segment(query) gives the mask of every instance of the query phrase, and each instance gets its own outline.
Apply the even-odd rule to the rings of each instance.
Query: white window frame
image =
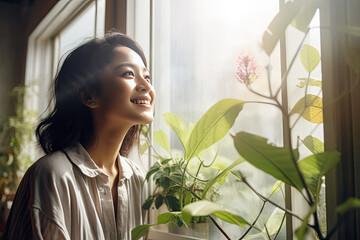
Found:
[[[105,12],[105,7],[99,8],[99,4],[104,4],[104,0],[84,0],[80,1],[58,1],[56,4],[38,25],[30,35],[28,39],[25,72],[25,85],[29,85],[33,86],[34,90],[37,94],[26,94],[24,102],[27,108],[35,111],[42,116],[46,115],[49,111],[49,109],[39,109],[39,101],[44,101],[49,102],[49,87],[56,73],[58,65],[58,61],[54,61],[54,57],[57,53],[53,45],[54,43],[53,39],[58,33],[80,14],[91,4],[94,2],[96,5],[96,10],[99,9]],[[97,12],[95,14],[95,27],[94,31],[96,36],[98,28],[99,30],[98,22],[104,22],[104,20],[100,21],[99,17],[104,15]],[[43,155],[42,151],[33,147],[31,152],[31,156],[36,159]]]

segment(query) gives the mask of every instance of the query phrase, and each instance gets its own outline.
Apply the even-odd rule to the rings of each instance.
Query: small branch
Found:
[[[272,97],[271,96],[267,96],[260,93],[254,90],[249,86],[251,85],[246,84],[246,86],[248,90],[256,95],[266,99],[272,99]]]
[[[288,75],[291,69],[293,64],[294,64],[296,58],[299,53],[304,42],[311,28],[307,28],[309,29],[306,31],[304,36],[295,54],[292,59],[288,68],[287,69],[287,70],[282,78],[280,87],[278,89],[275,94],[274,98],[277,98],[278,95],[283,86],[286,81]]]
[[[254,226],[256,223],[262,212],[267,201],[263,201],[263,204],[257,216],[253,222],[250,226],[245,232],[239,239],[240,240],[242,240],[250,231]]]
[[[247,101],[245,102],[246,104],[249,103],[264,104],[271,105],[276,107],[280,109],[281,111],[281,107],[279,107],[279,105],[275,103],[268,102],[256,101]]]
[[[282,226],[284,222],[286,214],[284,214],[280,225],[279,229],[274,237],[274,239],[272,240],[276,240],[277,237],[280,232]]]
[[[271,237],[266,226],[266,224],[264,224],[264,228],[265,228],[268,239],[271,240]]]
[[[221,232],[228,240],[232,240],[231,239],[221,227],[211,215],[209,215],[209,217],[215,225]]]
[[[207,168],[207,167],[211,167],[215,161],[218,155],[220,149],[221,143],[220,141],[219,147],[218,145],[217,151],[213,159],[210,164],[206,165],[204,164],[204,160],[203,162],[198,156],[198,158],[203,166]]]
[[[289,210],[286,209],[277,204],[269,199],[265,197],[259,193],[247,182],[245,178],[242,178],[242,181],[255,193],[258,197],[264,201],[266,200],[266,201],[270,203],[276,207],[289,214],[293,216],[301,221],[303,221],[303,219],[298,216],[294,213]]]
[[[145,140],[149,147],[150,146],[152,148],[156,155],[162,158],[166,158],[164,157],[156,151],[155,147],[153,146],[148,138],[145,138]],[[171,156],[170,156],[171,158],[173,157]]]
[[[189,176],[199,181],[203,182],[207,182],[211,179],[205,179],[207,180],[199,178],[198,177],[193,175],[186,169],[185,171],[188,175],[189,173]],[[200,165],[201,167],[201,164]]]

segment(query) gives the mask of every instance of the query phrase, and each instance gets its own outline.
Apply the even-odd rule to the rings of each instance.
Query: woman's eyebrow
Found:
[[[133,68],[137,68],[137,65],[130,63],[123,63],[118,65],[114,68],[113,72],[114,72],[123,67],[128,66]],[[145,70],[149,72],[151,71],[147,68],[145,66],[144,68],[143,66],[143,70]]]

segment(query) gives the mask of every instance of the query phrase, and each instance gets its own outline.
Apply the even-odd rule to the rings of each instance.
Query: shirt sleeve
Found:
[[[70,240],[70,237],[66,231],[58,224],[52,219],[45,215],[40,209],[36,208],[32,208],[31,210],[33,235],[34,239],[43,240]]]
[[[3,239],[61,239],[71,239],[69,234],[65,219],[69,212],[69,207],[65,208],[63,206],[69,206],[67,195],[64,191],[64,183],[59,179],[58,174],[59,170],[48,164],[39,164],[38,162],[31,166],[25,174],[20,184],[14,199],[10,213],[4,231]],[[56,169],[56,171],[51,170]]]

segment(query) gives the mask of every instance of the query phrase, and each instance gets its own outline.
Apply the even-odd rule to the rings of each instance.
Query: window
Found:
[[[157,92],[156,115],[153,125],[154,130],[163,129],[169,136],[172,150],[182,150],[181,145],[175,134],[168,128],[162,118],[163,113],[172,112],[181,117],[186,124],[194,123],[216,102],[225,98],[234,98],[250,101],[263,101],[264,99],[248,91],[243,83],[237,79],[237,65],[242,55],[251,55],[260,67],[259,77],[251,85],[254,90],[264,93],[268,93],[267,77],[265,67],[267,63],[260,46],[262,34],[279,9],[279,1],[258,0],[254,1],[172,1],[160,0],[153,1],[151,7],[136,10],[134,6],[129,8],[130,19],[137,19],[134,24],[130,24],[130,32],[138,41],[150,40],[149,48],[154,86]],[[287,140],[283,137],[286,133],[281,112],[273,106],[256,104],[247,104],[239,115],[231,132],[245,131],[265,137],[278,146],[287,145]],[[241,215],[251,222],[255,219],[262,205],[261,201],[245,186],[238,183],[235,178],[229,177],[228,182],[221,187],[221,197],[218,202],[232,212]],[[275,49],[269,60],[271,68],[272,91],[280,87],[284,69],[289,65],[305,33],[289,26],[285,41]],[[281,92],[279,99],[288,105],[290,111],[306,92],[299,79],[308,77],[298,55],[289,73],[286,91]],[[301,142],[310,134],[324,142],[322,124],[314,124],[300,118],[293,131],[293,146],[299,143],[301,159],[312,153]],[[266,196],[270,195],[276,180],[247,163],[243,163],[238,168],[253,186]],[[233,145],[233,139],[229,136],[221,141],[219,159],[228,166],[239,156]],[[300,195],[287,189],[286,194],[287,206],[302,217],[307,211]],[[269,221],[281,221],[283,213],[267,203],[256,226],[260,229]],[[311,24],[314,28],[306,35],[304,43],[320,51],[319,16],[317,12]],[[232,239],[240,236],[247,230],[222,222],[222,226]],[[299,226],[298,222],[289,221],[281,229],[279,239],[283,238]],[[305,90],[309,93],[321,97],[321,85],[311,86]],[[321,68],[319,64],[311,74],[312,79],[321,82]],[[284,207],[285,202],[279,190],[271,199]],[[263,236],[256,230],[251,230],[248,236],[259,237]],[[151,214],[151,221],[156,222],[157,212]],[[211,236],[215,236],[218,230],[213,228]],[[145,15],[151,19],[149,28]],[[291,118],[293,124],[298,115]],[[214,146],[214,153],[218,146]],[[212,160],[209,155],[207,161]],[[139,1],[134,1],[136,6]]]
[[[281,84],[281,79],[287,67],[292,64],[292,57],[296,52],[304,33],[290,27],[280,45],[276,47],[270,59],[266,61],[260,46],[262,33],[270,21],[287,0],[248,0],[244,1],[232,0],[180,0],[158,0],[154,1],[134,0],[102,0],[85,0],[83,1],[59,1],[53,9],[38,26],[29,38],[25,82],[36,85],[39,95],[28,96],[26,103],[40,113],[46,112],[49,82],[55,76],[59,60],[88,37],[100,36],[104,33],[105,17],[109,28],[116,26],[135,38],[143,48],[151,69],[154,86],[157,92],[156,117],[151,129],[157,130],[162,129],[170,136],[172,150],[181,149],[180,142],[162,120],[162,114],[168,112],[174,113],[181,117],[188,125],[197,121],[208,108],[223,98],[234,98],[255,101],[264,100],[249,92],[241,81],[237,79],[237,65],[241,56],[246,55],[252,56],[260,67],[259,74],[251,86],[257,91],[268,91],[264,66],[269,62],[271,67],[272,90],[277,89]],[[324,99],[328,101],[328,107],[324,112],[327,129],[322,123],[313,125],[301,118],[297,123],[291,143],[299,145],[301,159],[310,154],[303,141],[307,136],[311,135],[324,142],[328,149],[339,149],[338,145],[354,156],[345,156],[344,160],[352,161],[331,172],[326,178],[331,191],[327,191],[328,215],[329,226],[337,225],[334,209],[348,196],[358,196],[357,173],[358,160],[354,160],[358,153],[354,144],[359,135],[359,117],[355,113],[358,97],[351,93],[352,99],[341,100],[336,106],[329,105],[330,99],[338,97],[352,84],[349,69],[344,70],[336,68],[346,62],[327,50],[332,48],[343,49],[329,40],[336,37],[328,33],[320,32],[318,25],[330,26],[339,24],[350,25],[358,25],[357,3],[346,0],[347,5],[334,0],[330,0],[321,16],[317,12],[311,23],[312,30],[304,37],[304,44],[313,48],[326,58],[327,62],[318,64],[309,75],[297,56],[287,77],[286,86],[280,93],[280,100],[291,110],[305,92],[322,97],[322,86],[324,90]],[[285,137],[287,133],[281,113],[275,108],[257,104],[247,104],[237,119],[231,132],[245,131],[263,136],[278,146],[290,144]],[[250,221],[255,218],[262,204],[248,189],[230,177],[222,189],[220,203],[232,212],[240,214]],[[259,171],[247,163],[243,163],[239,168],[251,184],[264,195],[268,195],[275,183],[275,179]],[[299,194],[286,187],[285,198],[279,190],[272,198],[273,201],[292,210],[302,216],[308,211]],[[214,146],[214,151],[221,144],[220,161],[228,165],[238,157],[231,138],[227,136],[221,143]],[[282,212],[267,204],[257,225],[260,229],[271,219],[282,219]],[[292,239],[292,233],[300,223],[288,218],[281,229],[279,239]],[[225,223],[221,223],[233,239],[242,234],[245,230]],[[305,89],[302,85],[302,78],[310,77],[314,80],[314,84]],[[346,225],[350,232],[355,232],[356,222],[350,220]],[[151,154],[144,158],[146,168],[152,165],[153,160]],[[150,221],[154,222],[158,213],[150,210]],[[252,230],[249,235],[262,238],[260,231]],[[349,21],[334,19],[335,12]],[[297,120],[297,114],[291,118],[292,124]],[[355,40],[349,38],[349,45],[354,45]],[[326,197],[322,196],[323,211]],[[325,219],[322,218],[323,230],[325,230]],[[322,184],[322,194],[325,190],[325,184]],[[204,159],[211,160],[211,154]],[[345,134],[353,130],[353,135]],[[347,80],[343,82],[334,77]],[[348,172],[352,173],[342,180]],[[326,71],[320,69],[325,65]],[[213,237],[217,230],[213,229]]]
[[[49,111],[48,107],[49,99],[49,87],[63,61],[68,53],[77,46],[91,37],[100,36],[104,34],[105,22],[105,0],[88,0],[86,1],[62,1],[58,2],[37,27],[29,37],[25,82],[26,84],[34,85],[34,89],[38,94],[27,95],[27,103],[29,108],[36,111],[41,115],[46,115]],[[39,153],[34,152],[35,146],[28,150],[32,151],[33,159],[37,159],[43,153]]]

